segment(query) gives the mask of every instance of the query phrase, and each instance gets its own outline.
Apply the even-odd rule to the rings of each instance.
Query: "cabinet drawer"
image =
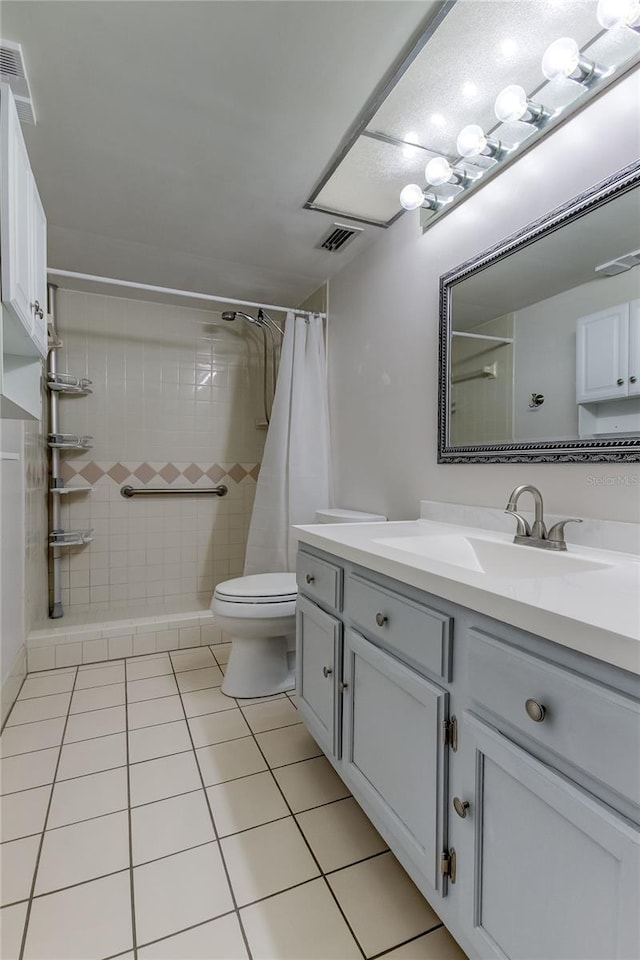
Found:
[[[356,574],[350,574],[346,586],[346,612],[353,621],[368,636],[379,641],[408,663],[445,679],[450,680],[452,618],[435,610],[415,602],[365,579]]]
[[[640,703],[599,684],[515,649],[479,630],[471,630],[469,653],[470,694],[476,703],[569,763],[633,803],[640,804]],[[535,715],[538,703],[545,711],[541,719],[533,719],[527,711],[527,701],[533,701],[528,707]]]
[[[297,582],[299,591],[336,611],[340,611],[342,607],[342,568],[307,553],[300,551],[297,558]]]

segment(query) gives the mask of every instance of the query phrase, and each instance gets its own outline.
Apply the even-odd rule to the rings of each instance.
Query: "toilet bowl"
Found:
[[[221,691],[230,697],[247,698],[271,695],[293,689],[295,685],[295,670],[293,666],[295,631],[295,612],[297,589],[295,573],[280,572],[245,576],[219,583],[215,589],[211,604],[216,623],[232,640],[232,648]],[[386,520],[384,516],[337,508],[316,511],[316,521],[327,523],[380,522]]]

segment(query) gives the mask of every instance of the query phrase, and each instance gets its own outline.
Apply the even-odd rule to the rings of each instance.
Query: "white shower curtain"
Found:
[[[249,532],[244,571],[245,575],[266,572],[294,571],[295,567],[295,542],[291,534],[291,525],[315,522],[315,510],[329,506],[329,430],[325,351],[322,318],[315,316],[302,318],[289,313],[286,320],[277,385],[258,483]]]

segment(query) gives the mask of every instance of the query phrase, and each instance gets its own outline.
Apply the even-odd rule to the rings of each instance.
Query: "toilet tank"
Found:
[[[341,508],[327,508],[316,511],[316,521],[319,523],[352,523],[361,522],[365,523],[378,522],[384,522],[387,520],[386,516],[377,514]]]

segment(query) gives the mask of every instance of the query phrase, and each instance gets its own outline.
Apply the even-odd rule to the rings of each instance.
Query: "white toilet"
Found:
[[[217,625],[232,638],[233,644],[221,691],[231,697],[246,698],[270,695],[292,689],[295,685],[294,653],[295,627],[295,605],[297,590],[295,573],[282,572],[245,576],[219,583],[215,589],[211,604]],[[380,522],[387,520],[384,516],[356,511],[333,508],[316,511],[316,520],[321,523]]]

